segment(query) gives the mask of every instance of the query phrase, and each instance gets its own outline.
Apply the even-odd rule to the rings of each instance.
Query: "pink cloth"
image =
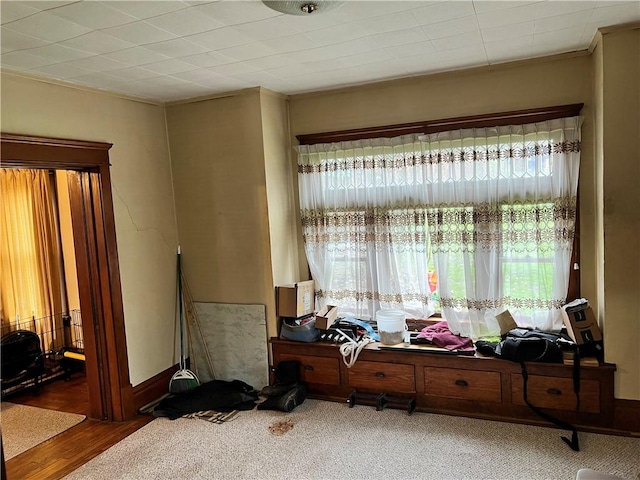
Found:
[[[453,334],[449,329],[446,321],[442,321],[433,325],[423,328],[416,338],[418,342],[425,341],[430,342],[442,348],[449,350],[460,350],[465,351],[474,349],[472,339]]]

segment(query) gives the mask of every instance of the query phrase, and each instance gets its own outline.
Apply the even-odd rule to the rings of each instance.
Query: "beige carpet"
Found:
[[[82,415],[61,412],[5,402],[1,402],[1,408],[0,421],[2,429],[2,437],[5,459],[10,459],[66,430],[83,421],[86,417]]]
[[[195,419],[155,420],[66,477],[67,480],[114,479],[186,479],[381,479],[562,479],[573,480],[579,468],[589,468],[634,479],[640,471],[640,439],[580,433],[581,452],[574,452],[560,440],[561,430],[416,412],[410,417],[404,411],[387,409],[378,413],[374,407],[356,406],[351,409],[345,404],[308,400],[292,413],[257,411],[242,412],[230,422],[218,425]]]

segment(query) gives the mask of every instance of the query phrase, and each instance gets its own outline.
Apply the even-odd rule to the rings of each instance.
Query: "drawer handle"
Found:
[[[558,396],[562,394],[561,390],[560,390],[556,388],[549,388],[547,391],[547,393],[551,395],[555,395]]]
[[[309,371],[313,371],[314,369],[315,368],[311,365],[304,365],[304,370]]]
[[[385,378],[385,374],[382,372],[376,372],[375,375],[378,378]]]
[[[463,387],[467,387],[468,386],[468,382],[466,380],[462,379],[459,379],[455,381],[455,385]]]

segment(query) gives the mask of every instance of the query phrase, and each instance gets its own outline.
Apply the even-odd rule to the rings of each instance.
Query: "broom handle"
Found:
[[[177,261],[178,277],[178,293],[179,311],[180,333],[180,369],[182,370],[186,369],[186,362],[184,352],[184,346],[183,319],[183,310],[182,287],[181,260],[181,250],[179,245],[178,247]]]

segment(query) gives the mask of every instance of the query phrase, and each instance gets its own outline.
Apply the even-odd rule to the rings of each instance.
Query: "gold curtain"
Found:
[[[2,322],[3,331],[15,327],[16,319],[24,319],[49,317],[62,313],[61,262],[54,189],[48,171],[44,170],[10,169],[4,168],[0,170],[0,315]],[[52,320],[36,326],[37,333],[44,334],[45,348],[53,342],[53,338],[48,334],[55,328]]]

